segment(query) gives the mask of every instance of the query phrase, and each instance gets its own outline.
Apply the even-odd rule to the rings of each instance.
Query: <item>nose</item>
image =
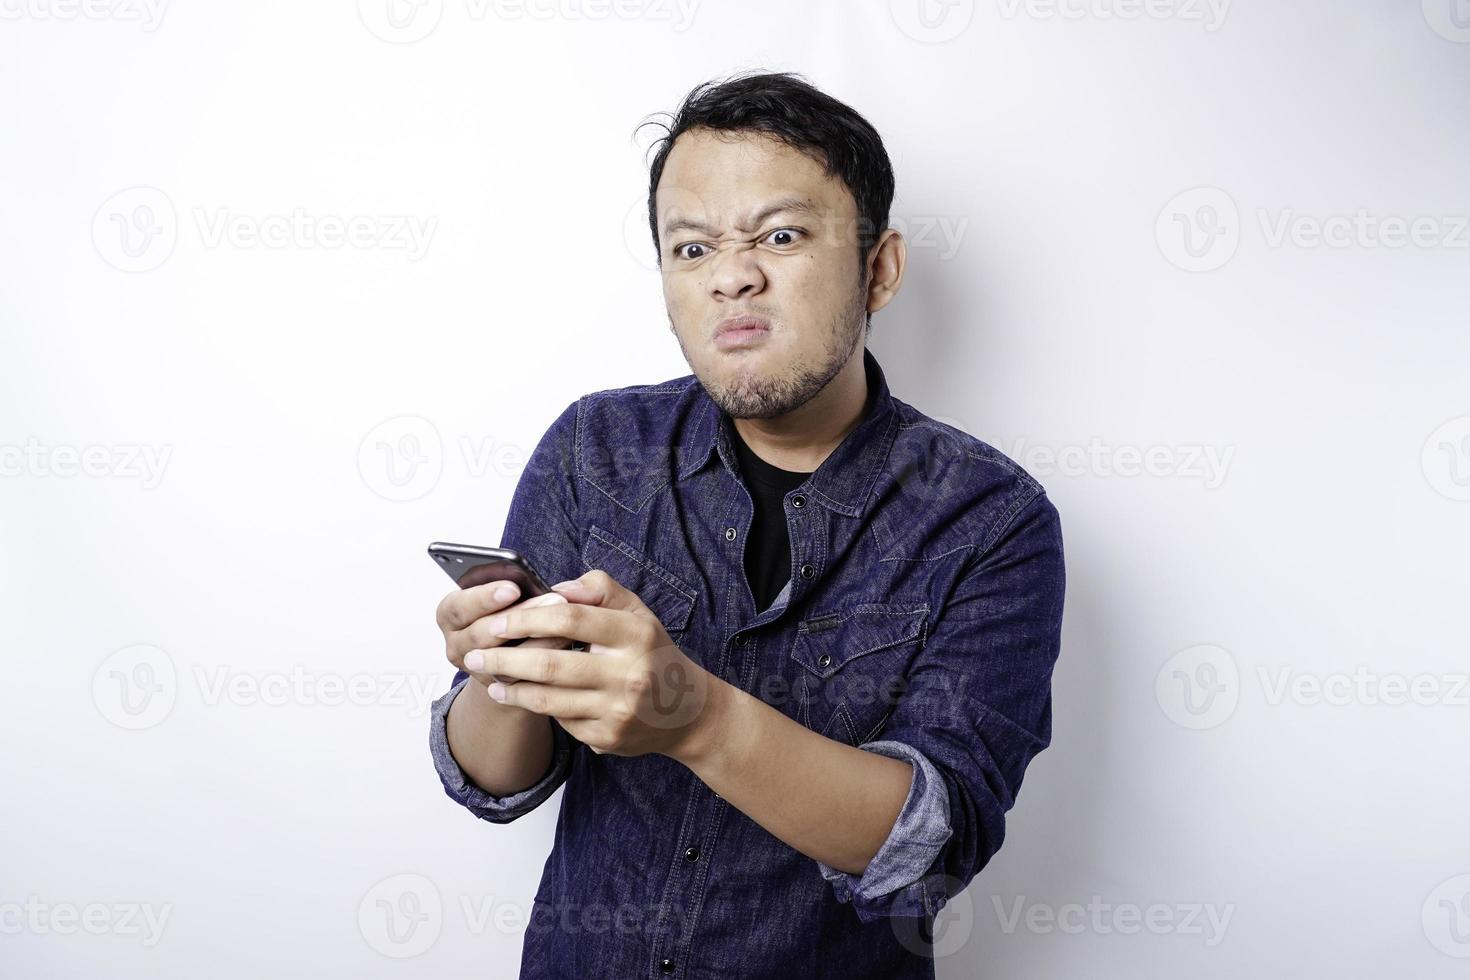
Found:
[[[735,299],[758,293],[764,288],[765,281],[756,250],[752,247],[738,244],[718,249],[711,264],[710,290],[714,296],[729,299]]]

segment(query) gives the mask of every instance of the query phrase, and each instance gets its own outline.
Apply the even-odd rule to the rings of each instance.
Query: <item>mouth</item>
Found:
[[[714,336],[714,343],[720,350],[729,350],[752,346],[763,342],[770,332],[770,322],[760,317],[743,315],[728,318],[720,322]]]

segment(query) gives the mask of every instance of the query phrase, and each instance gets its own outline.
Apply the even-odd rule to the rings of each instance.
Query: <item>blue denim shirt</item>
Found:
[[[462,670],[432,711],[429,743],[447,795],[481,819],[503,824],[529,813],[565,783],[554,843],[536,892],[523,947],[522,977],[858,978],[933,977],[926,941],[936,914],[998,851],[1027,763],[1050,742],[1050,678],[1058,652],[1065,585],[1059,515],[1038,482],[995,448],[892,397],[873,353],[864,351],[868,384],[877,392],[861,422],[785,502],[791,545],[791,581],[769,609],[757,611],[744,573],[743,550],[754,512],[731,445],[731,424],[694,376],[588,394],[566,407],[540,441],[514,493],[501,541],[526,554],[549,583],[600,568],[640,596],[691,660],[828,738],[912,763],[912,786],[891,832],[861,876],[837,871],[791,848],[723,800],[683,765],[661,754],[630,757],[593,753],[554,722],[554,760],[540,781],[513,796],[495,797],[471,783],[448,749],[444,718],[468,677]]]

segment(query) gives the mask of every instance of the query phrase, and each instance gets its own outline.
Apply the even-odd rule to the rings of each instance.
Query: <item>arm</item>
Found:
[[[447,795],[483,819],[507,823],[539,805],[565,780],[576,741],[552,719],[492,700],[488,695],[489,672],[465,669],[464,657],[472,651],[488,649],[502,642],[486,633],[483,618],[508,606],[492,597],[493,586],[480,586],[448,595],[438,611],[451,662],[458,668],[449,691],[434,703],[430,724],[430,750]],[[549,583],[579,575],[581,535],[577,514],[574,456],[578,402],[571,403],[552,423],[527,462],[509,507],[500,544],[525,553]],[[527,641],[526,646],[564,647],[566,640],[554,638]],[[522,608],[542,602],[533,598],[517,605]]]
[[[446,719],[446,740],[450,752],[470,781],[492,796],[509,796],[528,788],[549,771],[553,758],[553,733],[550,719],[513,706],[500,704],[489,698],[483,681],[469,677],[452,701]]]
[[[670,754],[691,769],[708,786],[787,845],[818,861],[854,874],[861,874],[890,834],[907,797],[913,777],[913,766],[905,761],[871,753],[820,735],[755,697],[723,681],[712,678],[705,726]]]
[[[1013,805],[1029,760],[1050,743],[1051,673],[1059,651],[1065,577],[1059,516],[1045,494],[1037,493],[977,554],[909,672],[907,687],[877,740],[856,748],[821,737],[751,696],[712,678],[710,709],[672,752],[721,795],[790,846],[815,859],[842,901],[851,901],[863,921],[894,914],[934,914],[984,867],[1003,842],[1006,813]]]

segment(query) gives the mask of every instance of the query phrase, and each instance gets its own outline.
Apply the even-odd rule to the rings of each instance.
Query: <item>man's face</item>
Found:
[[[655,196],[665,301],[672,329],[691,368],[713,400],[733,418],[769,418],[787,414],[819,393],[858,349],[865,332],[867,293],[857,247],[857,211],[854,199],[840,180],[826,176],[819,162],[763,134],[690,130],[679,136],[667,159]],[[725,319],[746,314],[769,322],[769,330],[733,345],[716,342],[716,331]]]

